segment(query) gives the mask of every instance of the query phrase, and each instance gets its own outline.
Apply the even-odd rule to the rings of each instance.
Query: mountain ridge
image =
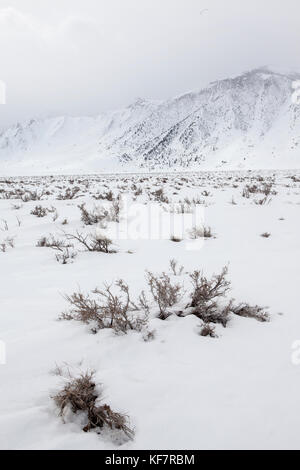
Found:
[[[292,99],[300,83],[300,73],[282,74],[263,67],[245,73],[236,77],[213,82],[199,91],[192,91],[164,101],[138,99],[124,109],[99,114],[95,117],[73,117],[61,116],[56,118],[34,119],[11,127],[0,134],[0,162],[2,171],[38,171],[43,170],[52,172],[75,171],[83,172],[100,171],[215,169],[300,168],[300,103]]]

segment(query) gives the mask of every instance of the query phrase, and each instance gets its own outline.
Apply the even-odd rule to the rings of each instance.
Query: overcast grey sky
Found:
[[[163,99],[205,86],[210,81],[235,75],[246,70],[263,65],[271,65],[277,68],[300,70],[300,0],[0,0],[0,79],[7,83],[7,104],[0,107],[0,128],[28,118],[60,114],[79,115],[91,115],[126,105],[138,97]]]

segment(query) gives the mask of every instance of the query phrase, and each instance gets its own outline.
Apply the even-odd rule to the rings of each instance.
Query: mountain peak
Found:
[[[193,91],[164,101],[154,101],[138,98],[126,109],[111,113],[104,113],[95,118],[57,118],[32,120],[23,125],[14,126],[0,135],[0,154],[1,168],[15,167],[31,172],[38,168],[42,171],[46,162],[51,172],[63,172],[66,167],[79,171],[89,171],[134,168],[164,169],[189,168],[254,168],[277,167],[284,168],[300,166],[300,108],[293,96],[295,92],[293,85],[300,77],[296,72],[285,74],[264,66],[244,73],[239,76],[215,82],[197,92]]]

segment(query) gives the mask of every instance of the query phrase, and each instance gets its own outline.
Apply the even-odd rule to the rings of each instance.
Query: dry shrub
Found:
[[[232,307],[231,311],[236,315],[240,316],[241,317],[252,318],[257,320],[260,322],[268,322],[270,318],[269,314],[267,313],[265,308],[257,306],[250,306],[250,305],[246,303],[244,304],[240,304],[237,306]]]
[[[270,238],[271,234],[271,233],[266,232],[262,234],[261,233],[261,237],[266,238]]]
[[[104,285],[104,289],[100,290],[98,288],[93,291],[94,296],[89,295],[85,295],[80,292],[65,297],[71,306],[70,311],[62,314],[60,318],[66,320],[76,320],[84,323],[93,325],[93,331],[96,332],[101,329],[110,328],[117,332],[125,333],[129,330],[141,331],[148,324],[148,312],[145,307],[144,303],[143,292],[140,297],[137,305],[131,300],[128,286],[123,280],[119,280],[116,284],[118,291],[113,294],[112,286]],[[136,313],[143,309],[143,315]]]
[[[132,439],[134,435],[133,430],[129,427],[127,416],[113,411],[108,404],[98,404],[102,397],[96,389],[96,385],[94,379],[94,373],[87,372],[81,375],[77,378],[71,378],[59,393],[52,397],[60,412],[60,416],[64,417],[66,408],[70,408],[74,414],[81,412],[86,414],[86,424],[83,429],[84,432],[88,432],[93,429],[100,431],[105,428],[122,431],[127,438]]]
[[[48,238],[44,236],[39,239],[37,243],[38,248],[39,247],[48,247],[56,250],[61,251],[65,248],[72,248],[72,245],[71,245],[67,243],[63,240],[56,238],[51,234],[50,233],[49,238]]]
[[[41,218],[47,216],[48,211],[47,209],[42,207],[43,206],[38,205],[30,212],[31,214],[37,216],[35,217]]]
[[[56,238],[51,234],[48,239],[46,236],[42,237],[38,240],[36,247],[45,247],[50,248],[56,251],[55,259],[61,264],[65,265],[71,262],[75,259],[77,255],[76,251],[72,249],[73,245],[69,244],[63,240]]]
[[[15,247],[15,239],[12,237],[7,237],[4,241],[0,243],[0,251],[2,252],[6,252],[8,247],[13,248]]]
[[[109,253],[115,253],[115,250],[110,249],[111,244],[112,246],[112,241],[104,235],[97,233],[93,234],[89,234],[85,236],[81,233],[77,231],[76,234],[65,234],[68,240],[78,241],[82,245],[90,252],[100,252],[108,254]]]
[[[76,188],[67,188],[65,191],[65,193],[60,193],[57,197],[58,200],[71,200],[77,197],[80,197],[76,194],[79,193],[80,189],[79,187],[74,187]]]
[[[8,231],[9,229],[8,224],[6,220],[1,221],[3,222],[3,226],[2,231]]]
[[[78,292],[70,295],[66,295],[65,298],[71,306],[70,312],[65,312],[61,314],[60,319],[65,320],[73,320],[80,321],[86,324],[93,322],[99,326],[99,329],[104,327],[103,322],[99,313],[100,308],[97,302],[88,295]]]
[[[206,337],[217,338],[217,336],[215,332],[215,327],[212,325],[207,323],[203,323],[201,326],[200,333],[201,336]]]
[[[172,273],[176,276],[178,276],[182,275],[184,268],[184,266],[178,266],[178,261],[174,259],[171,259],[170,262],[169,262]]]
[[[173,242],[178,243],[182,242],[182,239],[179,237],[173,234],[172,236],[171,234],[170,240]]]
[[[155,276],[152,272],[147,271],[147,281],[152,295],[154,300],[157,304],[159,308],[159,318],[164,320],[169,317],[171,313],[167,311],[171,307],[178,303],[182,293],[182,288],[183,288],[181,284],[172,284],[170,277],[165,273]]]
[[[194,227],[189,231],[189,235],[191,239],[208,238],[212,238],[213,236],[212,232],[211,227],[205,226],[201,226],[203,227]]]
[[[140,298],[139,305],[137,305],[131,300],[128,285],[122,280],[120,280],[115,283],[119,290],[115,295],[111,290],[111,286],[105,285],[103,290],[95,289],[94,293],[100,296],[102,300],[101,309],[101,313],[104,318],[108,320],[108,327],[112,328],[117,332],[121,332],[125,333],[129,330],[141,331],[148,322],[147,310],[144,310],[145,314],[142,316],[132,315],[132,312],[136,312],[144,307],[144,303],[143,292]]]
[[[105,211],[101,208],[96,208],[95,207],[93,211],[88,211],[85,206],[85,203],[83,203],[77,207],[81,210],[81,218],[82,222],[86,225],[93,225],[98,223],[102,221],[107,217],[108,213],[109,212]]]
[[[178,204],[173,204],[164,208],[165,210],[175,214],[192,214],[194,209],[190,201],[189,203],[186,202],[181,202]]]
[[[119,223],[120,221],[120,216],[122,208],[122,205],[121,200],[119,195],[117,198],[118,199],[113,200],[111,205],[109,213],[108,218],[111,222],[115,222]]]
[[[146,330],[143,335],[143,338],[144,342],[150,342],[154,340],[155,338],[155,334],[156,334],[155,330]]]
[[[270,204],[270,203],[272,199],[266,196],[260,199],[254,199],[254,203],[257,205],[263,206],[264,205]]]
[[[48,238],[44,236],[40,238],[37,242],[36,246],[39,247],[48,247],[52,246],[49,244],[51,243]]]
[[[207,279],[201,271],[195,271],[190,275],[191,281],[192,279],[193,290],[191,295],[192,299],[191,303],[186,307],[190,309],[190,313],[195,315],[205,323],[219,323],[226,327],[229,319],[229,315],[232,305],[231,301],[224,306],[220,304],[220,299],[226,296],[226,295],[230,289],[230,282],[225,279],[228,272],[228,267],[224,267],[222,271],[219,275],[214,275],[211,279]]]
[[[113,192],[110,190],[103,194],[101,194],[93,195],[93,198],[97,200],[106,200],[112,202],[114,197]]]
[[[5,240],[5,242],[9,247],[14,248],[15,246],[15,241],[14,237],[7,237]]]
[[[77,252],[73,250],[71,250],[67,247],[63,247],[55,256],[55,258],[60,264],[65,265],[71,263],[76,257],[77,256]]]
[[[43,191],[39,193],[36,191],[27,191],[20,195],[20,197],[23,202],[36,201],[41,200],[42,198],[45,194],[45,192]]]
[[[164,193],[164,192],[163,188],[158,188],[160,189],[156,190],[150,194],[153,196],[154,200],[163,203],[169,203],[169,199],[168,198]]]

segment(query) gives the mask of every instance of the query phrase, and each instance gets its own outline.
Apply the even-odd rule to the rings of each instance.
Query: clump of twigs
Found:
[[[203,225],[205,226],[195,227],[194,227],[189,231],[189,235],[191,239],[208,238],[213,238],[212,230],[211,227],[207,226]]]
[[[112,286],[105,284],[103,289],[96,288],[92,293],[86,295],[80,292],[64,296],[71,308],[68,312],[61,315],[59,319],[68,320],[74,320],[82,322],[86,324],[91,324],[94,333],[102,329],[111,328],[117,333],[127,333],[129,330],[142,331],[148,322],[148,308],[143,292],[140,296],[136,304],[131,299],[128,285],[122,280],[118,280],[115,285],[118,289],[113,293]]]
[[[92,252],[100,252],[108,254],[111,253],[115,253],[116,251],[111,249],[112,241],[104,235],[97,232],[94,234],[83,235],[83,234],[77,231],[75,234],[66,234],[66,239],[79,242],[87,251]]]
[[[46,208],[44,208],[40,205],[37,205],[31,212],[31,214],[37,216],[35,217],[41,218],[46,216],[48,212]]]
[[[215,275],[210,279],[206,278],[201,271],[194,271],[190,276],[192,282],[193,288],[191,296],[191,302],[187,307],[189,313],[194,315],[201,319],[205,323],[219,323],[226,327],[229,320],[229,316],[232,306],[232,300],[224,306],[220,304],[220,299],[225,297],[230,289],[230,283],[226,278],[228,271],[228,267],[224,267],[222,271],[219,275]]]
[[[203,323],[201,326],[200,332],[200,336],[206,337],[217,338],[216,332],[215,331],[215,327],[212,325],[208,323]]]
[[[268,313],[265,308],[258,306],[252,306],[246,303],[232,307],[231,311],[236,315],[242,317],[255,319],[260,322],[267,322],[271,319]]]
[[[167,318],[173,313],[169,311],[169,308],[175,305],[179,300],[181,296],[182,292],[182,285],[177,283],[173,285],[170,278],[165,272],[157,276],[152,273],[148,271],[146,274],[148,284],[150,288],[151,293],[154,300],[157,304],[159,308],[159,318],[163,320]]]
[[[80,208],[81,214],[81,219],[85,225],[93,225],[98,223],[104,220],[108,214],[108,212],[98,208],[94,208],[94,210],[92,211],[88,211],[84,203],[80,204],[82,205],[78,205],[79,210]]]
[[[75,414],[79,412],[84,413],[86,417],[86,423],[82,431],[88,432],[94,429],[100,432],[106,428],[113,431],[121,431],[128,440],[134,438],[134,432],[129,426],[127,416],[113,411],[109,405],[105,404],[101,404],[102,394],[98,390],[94,378],[94,372],[87,372],[76,378],[71,377],[65,385],[62,390],[52,397],[59,410],[60,417],[64,418],[66,409],[70,409]]]
[[[170,264],[170,268],[174,276],[181,276],[184,270],[184,266],[180,266],[178,265],[178,261],[174,259],[171,259],[169,263]]]

